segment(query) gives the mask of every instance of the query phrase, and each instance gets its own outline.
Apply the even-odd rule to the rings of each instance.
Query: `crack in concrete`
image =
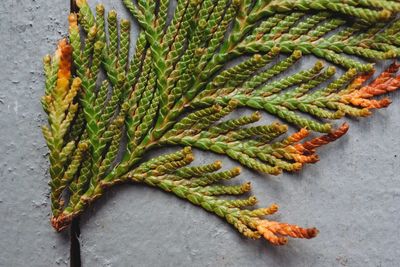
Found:
[[[81,260],[80,243],[79,236],[80,238],[80,233],[79,218],[75,218],[72,222],[71,226],[70,227],[70,267],[81,267]]]
[[[73,267],[80,267],[82,266],[81,261],[81,256],[80,239],[79,241],[80,233],[79,218],[75,218],[72,222],[71,226],[70,227],[70,266]],[[70,2],[70,12],[73,13],[78,13],[79,11],[78,7],[75,0],[69,0]],[[75,69],[72,69],[72,72],[75,73]]]

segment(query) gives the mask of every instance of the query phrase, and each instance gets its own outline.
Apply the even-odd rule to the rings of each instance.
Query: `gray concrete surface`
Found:
[[[252,180],[254,192],[264,206],[277,201],[281,209],[275,219],[320,228],[320,235],[312,240],[291,240],[286,247],[273,247],[263,241],[255,241],[242,238],[233,228],[217,217],[173,196],[145,186],[121,186],[112,190],[83,216],[81,224],[82,266],[289,266],[398,266],[400,261],[400,234],[398,225],[400,220],[400,93],[392,93],[393,104],[387,109],[376,112],[371,118],[350,121],[351,128],[347,136],[333,144],[320,150],[321,161],[317,164],[306,166],[301,173],[272,177],[245,170],[238,180]],[[0,81],[0,266],[68,266],[69,242],[67,234],[56,234],[49,225],[48,172],[47,149],[41,136],[40,127],[46,121],[38,99],[43,93],[42,56],[54,50],[56,40],[66,33],[67,1],[23,0],[2,0],[0,4]],[[209,162],[218,157],[196,150],[197,163]],[[120,1],[104,0],[106,7],[122,11]],[[238,164],[224,158],[224,168]],[[303,65],[310,65],[313,59]],[[97,1],[89,1],[94,5]]]
[[[48,172],[47,148],[41,135],[40,126],[47,121],[38,101],[43,93],[43,79],[41,59],[45,54],[53,51],[57,41],[66,31],[67,21],[65,15],[70,7],[65,0],[50,1],[40,0],[1,0],[0,5],[0,61],[1,65],[0,74],[0,241],[0,266],[48,266],[67,265],[69,254],[69,240],[66,234],[57,234],[51,228],[49,223]]]

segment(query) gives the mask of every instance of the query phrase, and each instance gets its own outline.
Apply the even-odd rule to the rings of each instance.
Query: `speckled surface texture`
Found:
[[[57,41],[65,31],[67,25],[65,17],[69,7],[66,1],[62,0],[49,1],[41,0],[34,1],[10,0],[1,0],[0,5],[0,62],[1,66],[0,73],[0,241],[0,266],[49,266],[66,265],[69,261],[69,243],[67,234],[57,234],[50,227],[49,223],[48,174],[47,148],[41,135],[40,125],[46,122],[45,115],[38,100],[43,93],[43,79],[41,59],[43,55],[53,50]]]
[[[387,109],[376,112],[372,117],[358,121],[350,120],[350,132],[340,140],[320,150],[321,161],[317,164],[306,166],[301,173],[272,177],[245,170],[238,180],[252,180],[255,194],[264,206],[276,201],[280,206],[280,212],[274,218],[307,226],[317,226],[321,234],[313,240],[291,240],[286,247],[273,247],[263,241],[254,241],[243,238],[229,225],[215,216],[159,190],[138,185],[121,186],[112,190],[85,213],[81,223],[82,266],[318,266],[398,266],[400,259],[400,231],[398,226],[400,219],[400,93],[392,93],[393,104]],[[41,61],[43,55],[54,51],[56,40],[65,34],[69,2],[64,0],[1,0],[0,5],[0,80],[0,266],[69,266],[69,242],[67,233],[57,235],[49,225],[48,172],[47,149],[41,136],[40,127],[46,121],[38,100],[43,92],[43,79]],[[116,8],[122,17],[127,16],[118,0],[103,0],[107,9]],[[196,163],[211,162],[216,156],[196,151]],[[224,167],[228,168],[237,164],[224,158]],[[313,58],[302,66],[313,64]],[[88,1],[93,5],[101,1]]]

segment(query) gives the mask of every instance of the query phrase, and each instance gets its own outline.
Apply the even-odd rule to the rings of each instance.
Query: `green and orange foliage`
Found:
[[[93,12],[86,1],[78,0],[79,14],[69,14],[69,39],[61,41],[54,56],[45,56],[46,88],[42,103],[49,119],[49,126],[43,126],[43,133],[50,150],[52,224],[58,232],[64,229],[109,188],[118,183],[143,183],[173,194],[223,218],[247,238],[264,238],[277,246],[285,244],[288,237],[313,239],[319,230],[269,220],[265,218],[279,209],[275,203],[267,208],[250,208],[258,203],[254,196],[228,199],[224,195],[236,196],[247,194],[251,189],[251,183],[228,185],[222,182],[240,175],[240,167],[221,171],[221,161],[202,166],[191,166],[194,148],[226,156],[243,166],[270,175],[298,171],[306,164],[318,162],[317,149],[340,138],[350,129],[346,122],[337,127],[332,121],[346,117],[367,117],[375,109],[387,107],[391,100],[375,98],[400,88],[399,65],[394,63],[374,79],[372,60],[394,60],[400,53],[400,24],[396,16],[400,9],[400,2],[384,0],[311,0],[268,1],[264,0],[179,0],[170,22],[167,18],[170,0],[123,2],[140,28],[134,51],[131,51],[131,21],[119,18],[114,10],[105,15],[105,8],[99,4]],[[176,152],[144,160],[146,153],[153,148],[172,145],[185,147]],[[311,68],[295,69],[305,56],[319,58]],[[276,122],[265,125],[256,124],[263,114],[277,118]],[[232,112],[240,108],[254,109],[253,114],[234,117]],[[291,133],[288,125],[298,129]],[[343,70],[341,75],[336,74],[337,68]]]

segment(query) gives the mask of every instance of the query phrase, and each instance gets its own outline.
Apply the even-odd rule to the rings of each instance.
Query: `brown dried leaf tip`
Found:
[[[285,223],[278,222],[265,220],[261,220],[257,222],[257,230],[264,238],[270,242],[275,245],[285,245],[288,241],[287,237],[311,239],[317,235],[319,231],[315,228],[302,228],[298,226]]]

